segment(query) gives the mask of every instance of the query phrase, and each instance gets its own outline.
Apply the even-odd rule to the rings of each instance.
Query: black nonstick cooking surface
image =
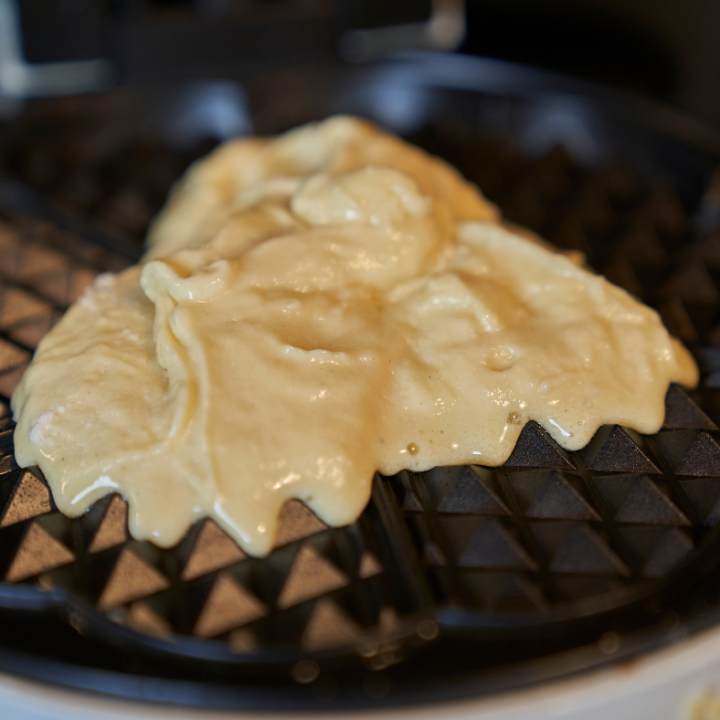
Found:
[[[137,257],[147,222],[184,166],[206,146],[180,150],[147,131],[119,95],[31,105],[23,118],[0,128],[3,141],[0,204],[0,450],[0,669],[68,686],[163,702],[221,707],[319,709],[420,702],[494,692],[560,677],[649,652],[720,620],[720,353],[720,234],[714,230],[712,173],[720,154],[712,136],[668,111],[566,86],[558,78],[510,69],[465,58],[427,72],[421,57],[354,77],[315,111],[353,110],[393,123],[379,100],[395,87],[392,72],[417,71],[402,87],[418,94],[416,116],[397,125],[409,139],[452,162],[500,206],[508,220],[533,228],[561,248],[582,251],[593,267],[658,309],[669,329],[692,349],[704,375],[699,390],[669,389],[665,427],[652,437],[616,426],[602,428],[587,448],[574,454],[563,451],[534,422],[527,425],[509,461],[500,468],[461,466],[375,479],[372,502],[352,527],[329,529],[297,500],[285,506],[277,547],[267,559],[248,558],[211,520],[201,522],[171,551],[128,539],[123,498],[110,495],[74,521],[57,512],[41,475],[14,465],[9,397],[40,338],[97,272],[120,269]],[[267,126],[281,128],[281,116]]]

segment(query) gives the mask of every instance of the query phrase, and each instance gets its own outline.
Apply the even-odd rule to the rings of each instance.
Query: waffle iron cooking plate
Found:
[[[286,506],[275,551],[265,560],[249,558],[210,520],[201,522],[171,551],[127,538],[125,502],[117,495],[100,500],[81,519],[69,520],[57,511],[40,474],[18,469],[13,460],[8,399],[40,338],[98,271],[121,269],[139,252],[138,240],[172,180],[191,157],[133,128],[93,157],[91,140],[116,120],[118,97],[93,98],[75,105],[40,103],[18,125],[3,127],[5,172],[0,187],[0,392],[4,403],[0,431],[0,670],[57,684],[167,703],[233,708],[280,709],[354,708],[466,697],[522,687],[639,656],[720,621],[720,337],[720,237],[712,228],[712,205],[700,204],[720,155],[712,137],[664,109],[633,107],[604,97],[584,100],[555,77],[468,58],[435,58],[429,75],[425,55],[347,80],[305,119],[339,110],[362,112],[403,129],[409,139],[448,159],[498,203],[508,220],[531,227],[562,248],[583,251],[593,267],[658,309],[670,330],[690,346],[704,374],[699,390],[669,389],[665,427],[651,438],[616,426],[602,428],[587,448],[574,454],[563,451],[534,422],[527,425],[510,459],[502,468],[456,467],[375,479],[372,503],[355,525],[330,530],[297,500]],[[381,99],[400,82],[416,114],[389,114]],[[581,143],[582,121],[593,142]],[[557,107],[565,108],[565,123],[558,126]],[[274,118],[267,127],[281,130],[283,118]]]

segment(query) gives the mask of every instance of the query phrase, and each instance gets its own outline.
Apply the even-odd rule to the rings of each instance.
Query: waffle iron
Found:
[[[339,111],[364,113],[451,162],[498,204],[509,220],[537,231],[560,248],[583,252],[591,266],[659,310],[669,330],[688,345],[701,367],[702,381],[696,392],[670,387],[664,428],[646,437],[621,426],[604,426],[581,452],[564,452],[536,423],[527,424],[510,459],[501,467],[461,466],[375,478],[371,503],[356,524],[330,529],[298,500],[285,505],[275,549],[267,559],[249,558],[212,520],[199,521],[176,547],[166,551],[128,537],[125,500],[115,494],[98,501],[81,519],[69,520],[58,512],[39,470],[20,470],[13,460],[9,398],[41,337],[98,272],[123,268],[138,257],[146,224],[185,165],[209,146],[174,148],[143,124],[148,95],[117,93],[31,105],[22,121],[0,128],[0,396],[0,670],[55,685],[177,705],[269,711],[375,708],[472,698],[574,677],[589,670],[626,663],[716,625],[720,620],[720,250],[712,174],[720,158],[720,146],[712,134],[666,109],[614,97],[543,73],[480,59],[416,55],[378,69],[326,76],[327,94],[293,123]],[[284,130],[284,119],[263,112],[255,107],[257,132]]]

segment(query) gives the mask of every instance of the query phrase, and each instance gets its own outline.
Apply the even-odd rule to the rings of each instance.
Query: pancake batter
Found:
[[[275,140],[239,140],[222,147],[190,170],[151,229],[145,262],[117,275],[102,275],[44,339],[13,398],[17,463],[42,468],[62,513],[77,517],[105,493],[120,492],[128,501],[131,534],[164,547],[175,545],[194,521],[210,515],[250,554],[265,555],[272,549],[279,510],[290,497],[302,499],[330,526],[353,523],[369,501],[373,474],[454,464],[500,465],[508,458],[525,423],[536,419],[561,446],[571,451],[585,446],[601,424],[616,423],[650,434],[661,428],[668,383],[696,384],[698,372],[688,352],[668,334],[655,312],[575,262],[501,226],[495,208],[447,165],[360,120],[341,117],[295,130]]]

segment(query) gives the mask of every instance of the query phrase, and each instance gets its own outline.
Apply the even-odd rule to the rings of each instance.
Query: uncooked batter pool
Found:
[[[668,334],[655,312],[566,257],[502,227],[495,208],[446,164],[359,120],[341,117],[298,129],[274,140],[254,139],[230,142],[191,168],[152,227],[145,261],[122,273],[101,275],[43,341],[13,398],[16,458],[20,466],[40,466],[62,513],[77,517],[105,493],[120,492],[128,500],[131,535],[168,547],[176,543],[196,519],[211,515],[249,554],[264,555],[272,548],[279,511],[289,498],[303,499],[330,526],[353,522],[368,503],[374,471],[386,474],[453,464],[501,465],[509,456],[524,424],[536,419],[561,446],[572,451],[585,446],[601,424],[618,423],[648,434],[661,428],[667,384],[695,385],[698,372],[688,352]]]

